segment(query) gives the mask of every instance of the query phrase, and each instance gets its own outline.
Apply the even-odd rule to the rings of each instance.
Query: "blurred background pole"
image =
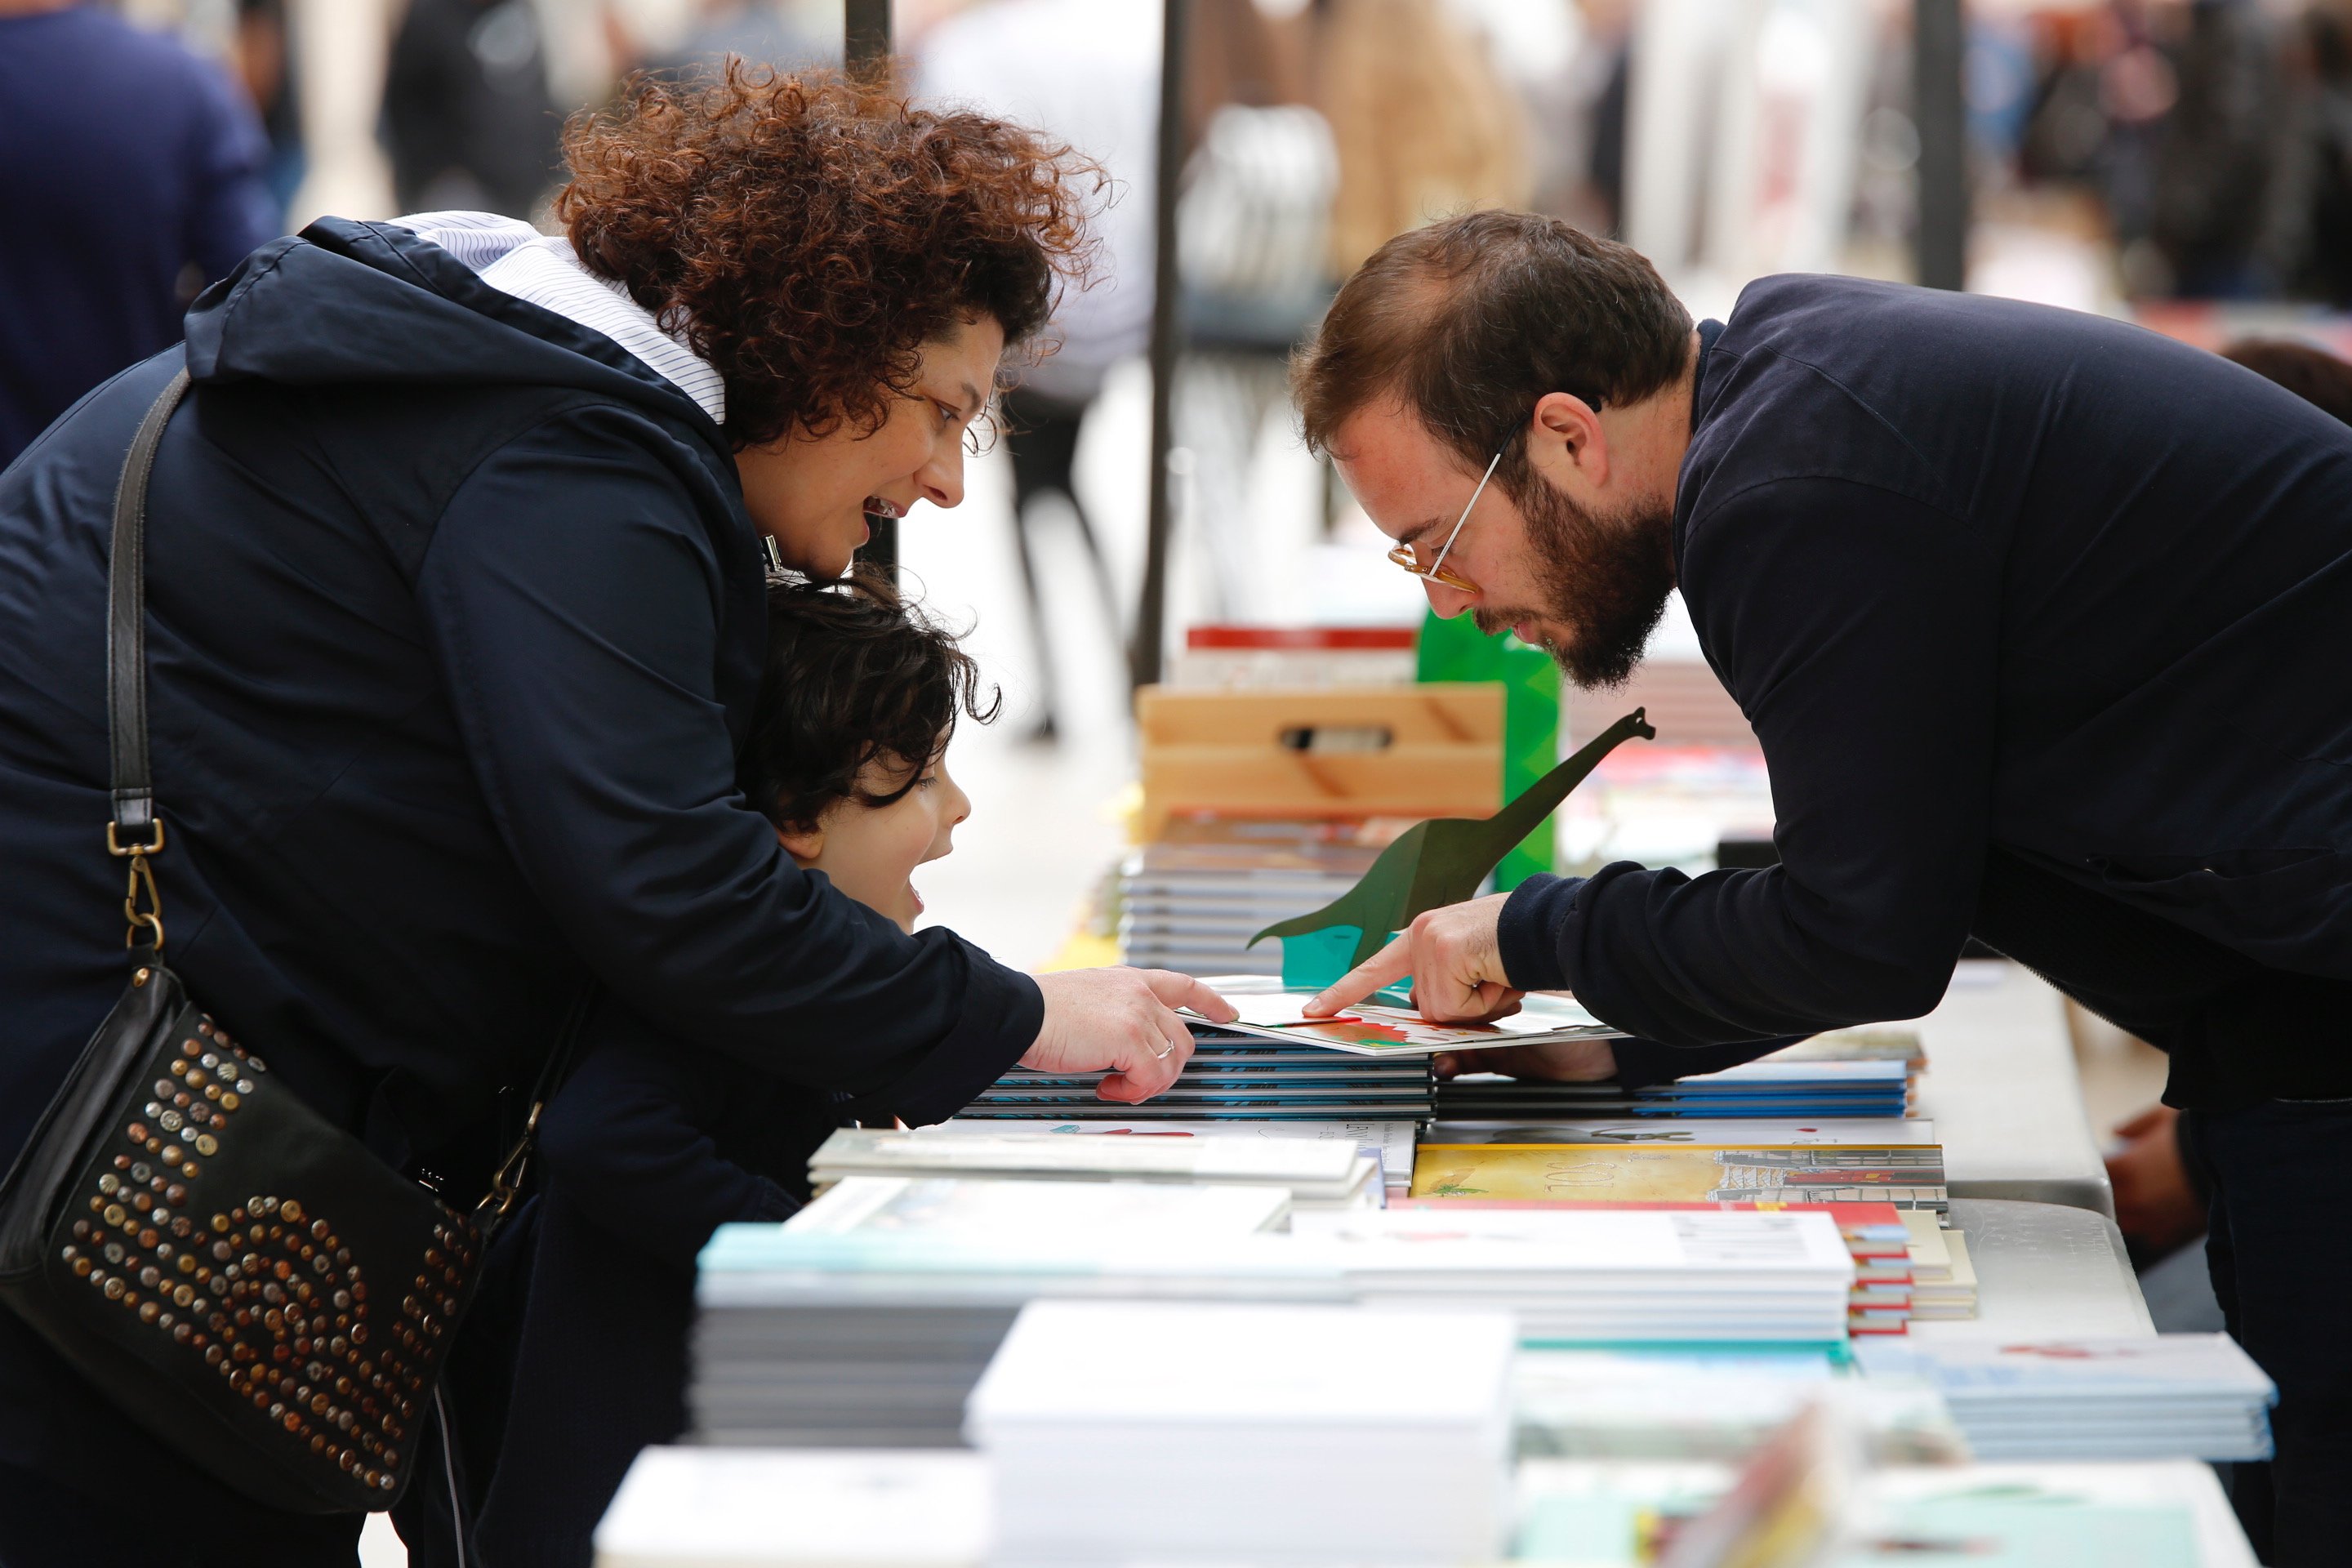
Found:
[[[892,47],[891,0],[845,0],[844,60],[850,74],[861,77],[887,71]],[[859,560],[880,568],[894,583],[898,578],[898,531],[897,519],[868,513],[869,541],[857,553]]]
[[[1130,658],[1131,682],[1138,687],[1157,682],[1160,677],[1165,637],[1168,552],[1173,525],[1174,493],[1170,462],[1172,441],[1172,395],[1181,345],[1181,292],[1176,242],[1176,216],[1184,151],[1183,87],[1189,0],[1164,0],[1155,187],[1154,309],[1149,353],[1152,377],[1148,528],[1142,583]]]
[[[1956,290],[1964,288],[1969,204],[1964,76],[1966,37],[1961,0],[1915,0],[1915,110],[1920,150],[1917,163],[1917,279],[1924,286]]]

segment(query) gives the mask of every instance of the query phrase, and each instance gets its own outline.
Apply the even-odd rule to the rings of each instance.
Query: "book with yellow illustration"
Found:
[[[1944,1211],[1948,1205],[1942,1150],[1934,1143],[1885,1146],[1672,1144],[1623,1146],[1546,1143],[1425,1144],[1418,1151],[1411,1195],[1415,1199],[1473,1198],[1492,1201],[1669,1203],[1765,1202],[1802,1203],[1886,1202],[1900,1207]]]

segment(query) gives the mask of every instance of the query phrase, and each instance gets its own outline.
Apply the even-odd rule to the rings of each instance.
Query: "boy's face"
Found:
[[[950,853],[952,829],[971,815],[971,800],[948,774],[942,751],[926,768],[913,788],[892,804],[876,808],[853,796],[836,801],[810,829],[778,830],[779,840],[803,868],[824,871],[839,889],[910,931],[924,907],[909,879],[918,866]],[[860,790],[885,795],[905,782],[904,772],[884,760],[869,761],[857,780]]]

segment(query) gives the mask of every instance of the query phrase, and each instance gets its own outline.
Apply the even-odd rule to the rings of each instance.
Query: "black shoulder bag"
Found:
[[[562,1074],[590,1003],[585,992],[572,1004],[519,1140],[475,1214],[459,1213],[314,1111],[199,1006],[161,959],[164,933],[151,860],[166,847],[149,774],[143,636],[143,536],[147,481],[162,433],[189,384],[184,370],[151,406],[131,447],[117,490],[110,574],[109,682],[113,816],[105,834],[110,852],[128,862],[129,988],[96,1032],[0,1187],[0,1298],[131,1418],[196,1468],[267,1506],[308,1515],[388,1509],[410,1479],[447,1347],[469,1302],[487,1237],[513,1203],[543,1100]]]

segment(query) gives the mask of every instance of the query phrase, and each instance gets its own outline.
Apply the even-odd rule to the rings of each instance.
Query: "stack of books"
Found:
[[[1969,1320],[1978,1316],[1978,1281],[1963,1232],[1940,1226],[1933,1214],[1913,1211],[1905,1213],[1912,1282],[1911,1318],[1923,1321]]]
[[[1012,1563],[1476,1563],[1499,1557],[1506,1526],[1512,1323],[1501,1314],[1059,1301],[1028,1307],[970,1400],[967,1431],[995,1476],[998,1561]]]
[[[1932,1230],[1936,1216],[1900,1210],[1885,1203],[1801,1205],[1624,1203],[1616,1204],[1573,1201],[1527,1202],[1455,1198],[1409,1201],[1402,1206],[1437,1211],[1502,1210],[1643,1209],[1671,1212],[1807,1212],[1825,1215],[1837,1228],[1854,1263],[1854,1277],[1848,1301],[1848,1331],[1854,1334],[1906,1332],[1912,1316],[1913,1267],[1908,1220],[1922,1218]],[[1973,1316],[1973,1302],[1969,1312],[1943,1315]]]
[[[1845,1339],[1855,1267],[1847,1246],[1826,1214],[1789,1212],[1534,1208],[1506,1210],[1430,1208],[1300,1215],[1293,1224],[1298,1240],[1330,1247],[1356,1300],[1385,1306],[1489,1306],[1511,1310],[1526,1339],[1543,1342],[1832,1342]]]
[[[1888,1142],[1885,1122],[1869,1142],[1848,1143],[1831,1121],[1807,1132],[1722,1139],[1711,1129],[1741,1125],[1733,1121],[1694,1121],[1678,1124],[1659,1123],[1660,1138],[1630,1137],[1594,1142],[1528,1141],[1530,1134],[1557,1129],[1511,1129],[1519,1141],[1469,1142],[1424,1142],[1418,1151],[1412,1197],[1527,1202],[1810,1205],[1882,1202],[1941,1214],[1948,1210],[1942,1150],[1932,1139],[1932,1123],[1895,1121],[1895,1135],[1918,1142]]]
[[[1427,1118],[1434,1108],[1434,1084],[1428,1057],[1374,1058],[1349,1055],[1308,1043],[1289,1044],[1194,1024],[1194,1052],[1170,1089],[1139,1105],[1104,1101],[1097,1095],[1100,1073],[1049,1074],[1016,1067],[981,1094],[963,1114],[967,1117],[1012,1121],[1094,1119],[1122,1121],[1303,1120],[1412,1121]]]
[[[1123,963],[1201,975],[1236,973],[1276,975],[1281,968],[1281,944],[1272,940],[1250,949],[1249,939],[1267,925],[1317,910],[1348,891],[1371,865],[1382,846],[1360,825],[1349,822],[1263,821],[1181,814],[1170,820],[1161,840],[1141,847],[1122,862],[1118,879],[1118,930]]]
[[[1941,1394],[1978,1458],[1988,1460],[2147,1460],[2175,1458],[2233,1461],[2267,1460],[2272,1451],[2267,1413],[2277,1394],[2270,1379],[2227,1335],[2216,1333],[2029,1342],[1868,1342],[1855,1346],[1855,1356],[1866,1376],[1921,1383]]]
[[[1514,1079],[1492,1074],[1466,1074],[1437,1086],[1437,1114],[1447,1120],[1573,1118],[1648,1116],[1699,1117],[1904,1117],[1909,1110],[1912,1073],[1904,1060],[1788,1060],[1768,1058],[1719,1071],[1633,1089],[1612,1082],[1571,1083]]]
[[[1914,1385],[1873,1383],[1850,1376],[1834,1347],[1523,1348],[1513,1374],[1517,1450],[1522,1458],[1572,1458],[1628,1461],[1738,1463],[1811,1402],[1836,1405],[1874,1464],[1954,1463],[1969,1457],[1965,1439],[1935,1391]]]
[[[1266,1233],[1289,1215],[1286,1187],[856,1176],[841,1180],[785,1225],[723,1226],[701,1256],[688,1406],[700,1441],[791,1447],[922,1447],[958,1443],[962,1401],[1024,1302],[1045,1292],[1340,1300],[1343,1287],[1330,1269],[1246,1245],[1289,1241]]]
[[[967,1114],[920,1131],[923,1136],[999,1136],[1013,1131],[1067,1137],[1106,1137],[1185,1141],[1197,1139],[1300,1140],[1347,1143],[1381,1163],[1382,1185],[1388,1201],[1400,1201],[1409,1193],[1416,1145],[1416,1123],[1402,1120],[1324,1121],[1292,1119],[1178,1121],[1164,1119],[1114,1120],[1107,1117],[1043,1118],[1010,1121],[1002,1118]]]
[[[934,1131],[836,1129],[809,1160],[809,1179],[820,1191],[849,1177],[970,1177],[975,1192],[994,1181],[1061,1182],[1094,1188],[1113,1183],[1186,1184],[1282,1190],[1292,1211],[1380,1205],[1381,1161],[1350,1142],[1314,1140],[1224,1139],[1085,1139],[1038,1132],[1007,1131],[960,1136]],[[810,1216],[838,1209],[838,1203],[819,1203],[790,1223],[804,1231],[824,1223]],[[1115,1206],[1120,1200],[1117,1193],[1097,1192],[1091,1195]]]

